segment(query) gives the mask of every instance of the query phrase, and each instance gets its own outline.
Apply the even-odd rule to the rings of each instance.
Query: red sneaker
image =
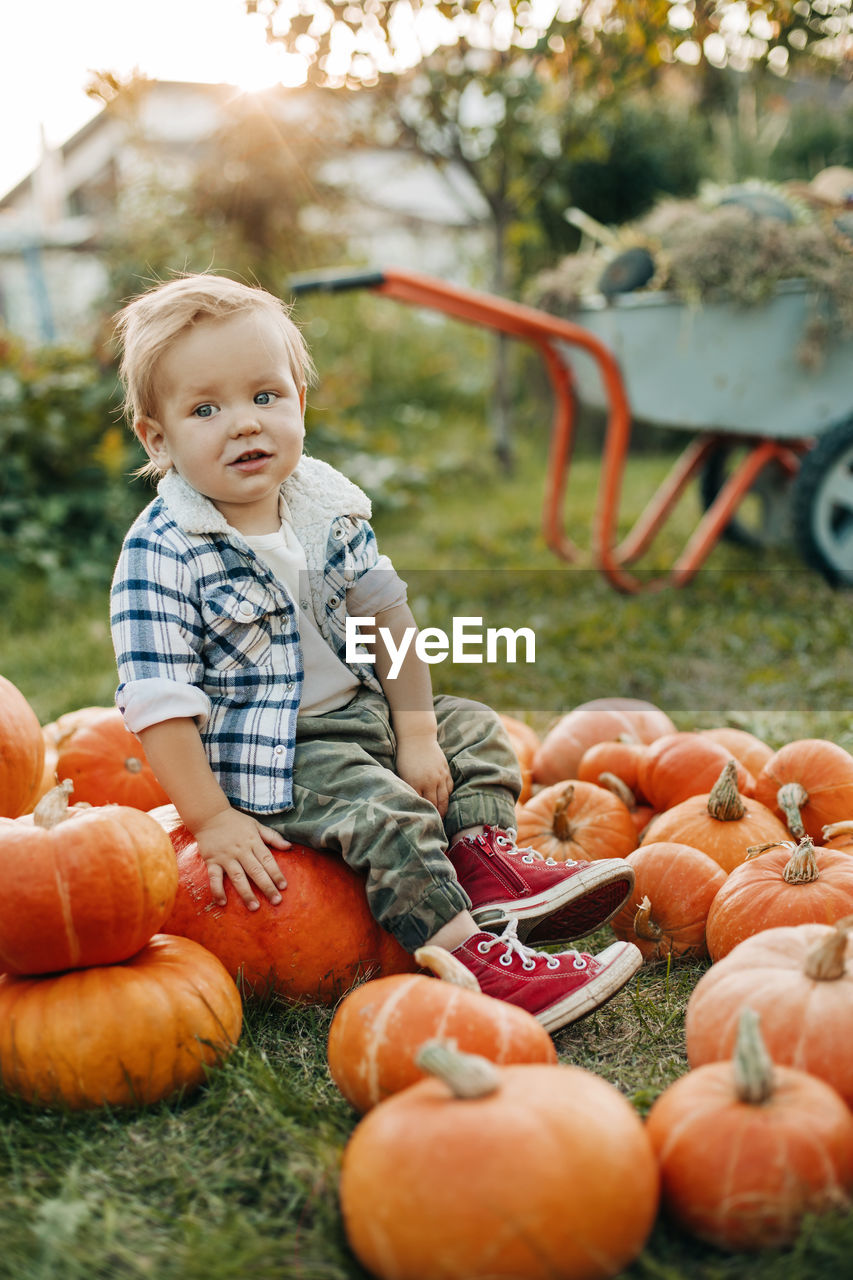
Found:
[[[549,1031],[554,1031],[593,1012],[618,992],[642,965],[642,953],[633,943],[617,941],[596,956],[569,950],[552,955],[525,947],[517,938],[517,922],[512,920],[501,935],[479,931],[451,953],[476,977],[483,993],[525,1008]]]
[[[541,943],[570,941],[591,933],[615,915],[634,890],[634,869],[622,858],[582,861],[545,859],[535,850],[517,848],[513,834],[487,826],[481,836],[458,840],[446,851],[459,881],[471,899],[473,916],[481,926],[509,918],[518,920],[521,941]]]

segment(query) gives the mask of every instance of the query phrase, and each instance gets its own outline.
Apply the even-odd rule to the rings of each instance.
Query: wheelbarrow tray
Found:
[[[608,303],[604,298],[592,298],[572,314],[572,320],[605,343],[617,358],[635,419],[690,431],[730,433],[784,440],[818,435],[853,413],[853,340],[830,340],[819,368],[808,369],[798,357],[813,299],[804,282],[784,282],[767,302],[748,307],[724,301],[691,306],[666,293],[625,294]],[[598,367],[588,355],[574,347],[565,351],[582,402],[603,409],[607,403]]]

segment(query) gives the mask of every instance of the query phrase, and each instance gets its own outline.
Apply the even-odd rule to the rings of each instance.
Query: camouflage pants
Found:
[[[294,772],[294,805],[288,812],[262,819],[289,839],[311,847],[339,852],[348,864],[366,875],[366,891],[371,913],[410,953],[471,903],[444,852],[450,839],[460,830],[483,823],[506,828],[514,824],[514,803],[521,787],[517,761],[497,715],[482,703],[446,696],[435,698],[439,743],[447,759],[454,787],[444,820],[432,804],[422,798],[394,772],[396,743],[384,697],[364,688],[344,708],[316,716],[303,716],[298,719]]]

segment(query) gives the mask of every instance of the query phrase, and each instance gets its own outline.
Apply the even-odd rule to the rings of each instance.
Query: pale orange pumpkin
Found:
[[[96,805],[115,803],[146,810],[168,803],[168,797],[148,762],[139,739],[126,728],[119,710],[114,708],[104,711],[102,715],[81,721],[59,741],[57,748],[56,774],[59,781],[70,780],[74,785],[74,799]]]
[[[659,1193],[659,1173],[644,1127],[635,1110],[614,1086],[578,1066],[527,1064],[499,1067],[476,1055],[464,1055],[434,1041],[419,1051],[420,1068],[442,1077],[417,1082],[372,1109],[357,1126],[344,1151],[340,1180],[340,1201],[346,1236],[358,1260],[378,1280],[473,1280],[478,1277],[536,1280],[605,1280],[621,1273],[642,1251],[655,1219]],[[583,1195],[566,1193],[582,1171]]]
[[[638,699],[614,697],[597,699],[579,705],[562,717],[547,733],[533,759],[533,777],[536,784],[548,785],[576,777],[581,757],[588,748],[597,742],[626,740],[649,744],[662,735],[674,732],[675,726],[669,717],[652,703]]]
[[[239,992],[219,960],[191,940],[158,934],[132,957],[120,963],[33,977],[0,976],[0,1080],[5,1091],[37,1105],[84,1110],[104,1105],[133,1107],[150,1104],[189,1091],[203,1082],[210,1068],[226,1059],[241,1035],[242,1007]]]
[[[47,792],[57,785],[56,770],[59,745],[79,728],[99,718],[107,712],[114,712],[114,708],[103,706],[87,706],[64,713],[56,719],[42,726],[42,734],[45,746],[45,754],[43,775],[37,799],[41,799]]]
[[[410,972],[416,967],[412,956],[375,922],[368,909],[363,879],[336,855],[296,846],[274,853],[288,883],[277,906],[258,893],[258,909],[250,912],[225,879],[226,906],[216,905],[211,893],[207,869],[193,837],[171,805],[150,812],[169,834],[177,857],[179,883],[174,905],[163,926],[163,931],[193,938],[220,958],[232,976],[240,979],[247,993],[259,994],[272,989],[290,1000],[334,1004],[361,976]]]
[[[675,842],[647,843],[628,855],[626,861],[633,867],[635,875],[634,891],[630,900],[610,922],[618,938],[636,943],[646,959],[655,959],[669,955],[699,957],[707,956],[705,933],[708,910],[727,876],[717,862],[695,848]]]
[[[805,1216],[848,1208],[853,1190],[853,1116],[835,1089],[805,1071],[773,1064],[761,1038],[755,1013],[747,1007],[740,1012],[734,1058],[699,1066],[672,1084],[657,1098],[648,1115],[646,1130],[661,1166],[663,1207],[685,1230],[724,1250],[752,1250],[782,1246],[795,1241]]]
[[[653,818],[643,833],[641,843],[676,841],[697,848],[715,860],[727,872],[744,862],[750,847],[786,839],[788,834],[784,825],[773,813],[758,801],[742,797],[737,787],[737,765],[728,761],[708,795],[693,796]]]
[[[691,1068],[732,1055],[738,1018],[745,1004],[755,1009],[761,1018],[764,1039],[775,1062],[817,1075],[837,1090],[849,1105],[853,1107],[853,1056],[848,1049],[853,1042],[853,946],[843,921],[837,925],[805,924],[768,929],[745,939],[703,975],[689,998],[685,1020],[685,1040]]]
[[[640,763],[646,751],[645,744],[633,742],[604,742],[594,744],[585,751],[579,763],[577,774],[578,779],[602,785],[601,775],[613,775],[623,782],[633,795],[635,802],[643,802],[644,798],[639,786]]]
[[[701,735],[719,744],[755,778],[774,753],[773,748],[761,739],[747,731],[733,727],[724,726],[700,731]]]
[[[824,825],[822,829],[822,843],[825,848],[840,852],[853,853],[853,820],[849,819]]]
[[[532,793],[532,764],[533,758],[540,744],[539,734],[524,722],[508,715],[502,714],[500,718],[518,760],[522,779],[522,787],[518,803],[524,803]]]
[[[476,979],[450,952],[434,947],[423,947],[414,954],[416,962],[437,974],[439,980],[422,974],[393,975],[362,983],[347,994],[337,1008],[328,1034],[327,1059],[331,1077],[345,1098],[362,1114],[389,1096],[425,1077],[414,1060],[418,1047],[440,1034],[452,1038],[461,1052],[479,1054],[498,1064],[533,1062],[556,1063],[557,1054],[550,1036],[536,1019],[521,1007],[482,994]]]
[[[39,794],[44,764],[44,742],[37,716],[24,695],[11,681],[0,675],[0,816],[14,818],[31,810]]]
[[[713,960],[719,960],[746,938],[769,928],[806,923],[833,924],[853,913],[853,859],[847,854],[818,847],[806,836],[796,845],[789,840],[761,851],[733,870],[715,898],[708,915],[707,928],[708,951]]]
[[[637,846],[636,829],[626,804],[607,789],[591,783],[568,781],[542,789],[517,811],[517,845],[536,849],[545,857],[551,857],[558,861],[575,860],[589,861],[603,858],[624,857]]]
[[[807,834],[815,841],[821,841],[823,826],[853,817],[853,756],[835,743],[818,738],[796,740],[786,744],[773,755],[756,779],[755,797],[785,820],[791,835],[798,839]]]
[[[698,733],[692,732],[680,732],[661,737],[647,748],[639,764],[639,789],[654,809],[661,811],[671,808],[693,796],[709,793],[725,765],[733,758],[725,748]],[[751,794],[755,779],[735,760],[738,790],[743,794]]]

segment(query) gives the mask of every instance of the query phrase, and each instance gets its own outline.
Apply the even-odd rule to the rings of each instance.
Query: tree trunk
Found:
[[[493,370],[491,408],[491,429],[495,455],[502,470],[509,474],[513,469],[511,394],[509,370],[509,356],[511,339],[503,334],[496,334],[493,351]],[[502,218],[496,214],[494,225],[494,257],[492,277],[492,290],[499,297],[506,297],[506,225]]]

